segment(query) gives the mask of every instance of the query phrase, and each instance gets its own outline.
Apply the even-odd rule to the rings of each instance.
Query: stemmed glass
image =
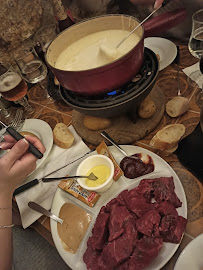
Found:
[[[40,87],[44,90],[44,98],[49,99],[50,97],[44,83],[46,81],[47,77],[47,68],[45,64],[43,62],[38,56],[34,48],[35,47],[24,47],[15,53],[14,57],[17,64],[20,70],[22,76],[25,81],[33,84],[38,83],[39,83]]]
[[[1,100],[0,98],[0,113],[6,121],[8,125],[12,120],[12,117],[11,112],[8,111],[5,107],[2,101]]]
[[[45,57],[44,56],[49,45],[57,35],[58,34],[58,30],[56,26],[56,24],[48,24],[43,26],[37,31],[37,32],[35,35],[35,41],[37,44],[38,48],[42,53],[43,51],[43,56],[40,57],[45,61]],[[47,91],[47,97],[50,101],[54,102],[55,100],[51,98]],[[57,93],[52,93],[52,96],[56,94]],[[41,53],[40,54],[41,56]]]
[[[27,92],[28,88],[26,83],[18,73],[14,70],[12,66],[0,64],[0,93],[4,99],[18,103],[24,107],[27,114],[31,114],[35,111],[34,109],[29,103],[26,97]]]
[[[45,25],[39,29],[35,35],[35,39],[39,46],[39,43],[44,53],[46,52],[47,48],[52,40],[56,37],[57,33],[57,29],[55,24],[47,24],[49,25]]]
[[[199,59],[202,57],[203,51],[203,9],[200,10],[193,14],[192,19],[192,30],[188,46],[189,48],[190,53],[195,57]],[[201,80],[203,84],[203,75],[199,69],[191,74],[190,75],[188,81],[190,85],[194,86],[196,81],[198,80],[200,82]]]

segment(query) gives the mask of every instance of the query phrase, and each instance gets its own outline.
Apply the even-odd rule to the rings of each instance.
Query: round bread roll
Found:
[[[57,123],[53,131],[53,139],[55,144],[60,147],[66,149],[72,146],[72,145],[74,141],[74,137],[65,124],[61,123]]]
[[[151,116],[155,113],[156,109],[155,103],[151,100],[151,99],[147,98],[143,100],[140,104],[138,108],[138,115],[142,118],[148,118],[153,117]]]
[[[185,113],[189,108],[189,100],[187,98],[179,96],[174,97],[174,98],[167,102],[166,107],[166,111],[169,116],[173,117],[177,117]]]
[[[111,126],[112,122],[109,118],[96,117],[90,116],[85,116],[83,122],[84,125],[87,129],[96,131],[97,130],[105,129]]]

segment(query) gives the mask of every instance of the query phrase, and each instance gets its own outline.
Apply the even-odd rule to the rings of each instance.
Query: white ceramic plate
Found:
[[[37,169],[41,166],[48,156],[52,148],[53,142],[53,133],[51,128],[45,121],[38,119],[26,119],[23,125],[19,131],[25,131],[30,132],[34,134],[41,140],[43,145],[45,146],[46,150],[43,156],[43,158],[38,160],[36,166],[37,164],[36,169]],[[4,150],[0,151],[0,157],[1,157],[6,154]],[[30,176],[32,174],[31,172]]]
[[[175,44],[169,40],[167,39],[156,37],[151,37],[144,39],[144,46],[152,50],[154,53],[159,55],[160,56],[159,65],[159,70],[161,70],[165,68],[171,64],[173,62],[176,57],[177,53],[177,49]]]
[[[184,249],[180,255],[178,259],[174,268],[174,270],[183,270],[181,269],[188,270],[203,270],[203,234],[200,234],[200,235],[190,242]]]
[[[45,146],[46,150],[43,156],[43,158],[38,160],[37,163],[36,169],[37,169],[41,166],[48,156],[50,152],[53,145],[53,133],[51,127],[45,121],[38,119],[26,119],[24,123],[24,124],[19,131],[25,131],[30,132],[36,135],[41,141],[44,146]]]
[[[130,155],[137,153],[145,153],[151,156],[154,162],[155,168],[154,172],[144,176],[137,178],[133,180],[122,176],[118,181],[114,182],[109,190],[101,194],[101,196],[96,205],[92,209],[67,193],[58,188],[54,197],[51,211],[58,216],[61,206],[67,202],[71,202],[79,206],[89,213],[92,217],[92,220],[86,234],[83,239],[79,248],[76,254],[72,254],[64,250],[60,239],[58,235],[57,229],[57,225],[55,221],[51,220],[51,231],[54,242],[59,253],[65,262],[74,270],[85,270],[86,266],[83,261],[83,255],[86,249],[86,244],[99,211],[102,205],[106,205],[107,202],[118,195],[122,190],[127,189],[131,189],[139,185],[139,182],[144,178],[149,178],[173,176],[174,180],[175,187],[175,191],[182,203],[182,207],[177,208],[178,214],[186,218],[187,216],[187,204],[185,195],[184,190],[180,181],[178,177],[172,168],[161,158],[157,155],[145,149],[135,146],[125,145],[121,147]],[[173,255],[178,248],[179,244],[165,243],[164,244],[157,258],[145,269],[150,270],[157,270],[164,266],[167,262]],[[120,162],[123,158],[123,155],[113,146],[109,147],[117,162],[120,164]],[[71,167],[68,173],[70,175],[74,175],[76,171],[77,167],[81,161],[81,159]],[[96,153],[97,152],[93,152],[92,155]]]

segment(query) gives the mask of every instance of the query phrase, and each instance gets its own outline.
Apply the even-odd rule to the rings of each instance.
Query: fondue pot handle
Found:
[[[178,9],[178,10],[170,12],[167,12],[148,20],[143,24],[144,30],[144,36],[147,37],[153,36],[165,32],[174,27],[183,21],[186,16],[186,9]]]

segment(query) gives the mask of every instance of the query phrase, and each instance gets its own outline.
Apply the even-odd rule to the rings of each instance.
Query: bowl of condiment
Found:
[[[81,162],[77,169],[77,175],[87,175],[87,177],[90,173],[94,173],[94,175],[99,179],[95,180],[90,180],[86,178],[78,178],[77,180],[80,186],[84,188],[85,189],[100,192],[104,192],[110,188],[113,182],[114,166],[112,161],[107,157],[103,155],[94,155],[88,157]]]

